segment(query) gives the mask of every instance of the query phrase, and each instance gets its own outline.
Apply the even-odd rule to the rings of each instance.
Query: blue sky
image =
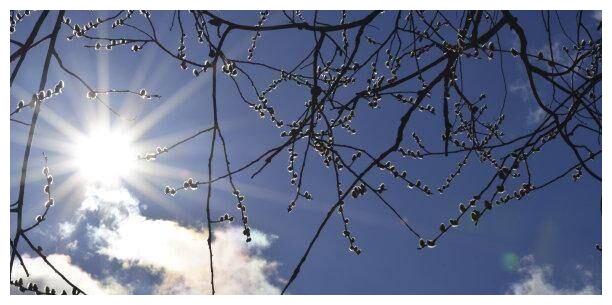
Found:
[[[42,152],[47,152],[57,191],[56,203],[45,222],[30,237],[42,246],[94,292],[129,293],[208,293],[206,260],[204,204],[206,190],[202,187],[170,197],[163,194],[164,185],[180,186],[187,177],[204,180],[211,135],[203,135],[150,162],[139,161],[140,172],[111,187],[79,178],[78,169],[68,165],[73,155],[70,127],[86,135],[103,123],[125,134],[138,133],[135,146],[138,152],[152,151],[156,146],[167,146],[212,124],[210,101],[210,72],[195,78],[190,69],[182,70],[179,63],[150,44],[136,54],[124,46],[101,52],[81,46],[94,44],[85,39],[61,40],[56,47],[65,64],[97,88],[141,89],[161,95],[160,100],[145,101],[134,95],[110,95],[101,97],[127,117],[137,117],[134,122],[125,122],[86,98],[87,89],[53,65],[49,78],[50,85],[64,79],[66,91],[43,106],[32,152],[26,192],[25,219],[33,219],[43,209]],[[557,293],[601,293],[601,254],[594,245],[601,242],[600,183],[586,175],[576,183],[569,176],[523,199],[496,208],[476,227],[467,222],[440,240],[438,247],[419,251],[414,237],[370,194],[347,205],[347,212],[363,253],[357,256],[348,251],[340,216],[332,218],[288,293],[294,294],[483,294],[526,293],[533,290]],[[216,240],[220,292],[230,293],[277,293],[291,273],[329,207],[335,202],[333,174],[312,154],[305,176],[305,187],[315,196],[311,202],[300,201],[296,210],[288,215],[287,206],[295,191],[290,187],[286,153],[253,180],[251,169],[234,177],[246,199],[251,227],[257,230],[252,245],[243,244],[238,224],[216,225],[219,234]],[[458,202],[465,202],[484,186],[492,170],[473,158],[447,192],[428,197],[376,171],[367,176],[376,185],[382,181],[390,188],[384,195],[405,219],[425,236],[434,236],[440,223],[456,215]],[[230,79],[220,73],[219,88],[220,119],[233,167],[241,166],[274,145],[280,144],[279,131],[268,119],[262,120],[241,101]],[[527,90],[527,80],[519,59],[503,56],[508,89],[503,129],[509,138],[528,132],[542,120],[541,111]],[[365,109],[353,125],[358,131],[356,136],[340,135],[338,139],[380,151],[394,139],[396,125],[405,105],[384,99],[379,110]],[[255,60],[287,68],[307,54],[313,38],[310,32],[264,33],[257,43]],[[465,91],[475,98],[485,91],[493,114],[504,94],[498,59],[466,62],[463,73]],[[418,160],[390,157],[410,173],[436,189],[464,156]],[[552,143],[531,162],[535,182],[546,181],[576,162],[570,150],[559,143]],[[44,48],[33,49],[11,89],[11,110],[37,90]],[[268,97],[288,123],[301,111],[310,91],[294,86],[281,86]],[[428,146],[441,150],[442,115],[417,114],[406,129],[417,132]],[[11,123],[11,202],[15,202],[27,128]],[[540,13],[527,11],[516,13],[529,38],[532,52],[547,47]],[[229,186],[223,181],[213,187],[212,215],[237,214]],[[173,12],[152,12],[162,43],[174,50],[178,42],[177,28],[169,32]],[[251,36],[243,32],[232,33],[225,44],[225,53],[232,58],[245,60]],[[378,17],[365,34],[379,41],[397,12],[389,11]],[[278,74],[246,66],[258,87],[266,87]],[[256,24],[258,12],[220,12],[225,17],[246,24]],[[74,22],[84,23],[115,12],[79,12],[67,12]],[[187,55],[200,63],[207,58],[208,49],[188,40]],[[35,19],[30,17],[19,24],[12,39],[23,40]],[[519,44],[514,35],[506,29],[499,34],[504,50]],[[597,36],[598,14],[584,11],[585,24]],[[574,12],[559,12],[567,32],[574,33]],[[559,47],[568,43],[555,22],[551,38]],[[441,110],[439,86],[427,101]],[[39,281],[50,282],[41,263],[32,257],[32,265],[40,267]],[[322,19],[335,23],[340,14],[331,11],[321,14]],[[284,22],[281,12],[271,12],[269,24]],[[52,12],[41,32],[50,31],[57,12]],[[32,110],[26,109],[17,117],[29,122]],[[354,89],[340,92],[337,99],[351,98]],[[403,65],[402,75],[415,69],[413,62]],[[96,33],[123,34],[102,26]],[[141,15],[133,18],[134,25],[147,25]],[[222,172],[222,159],[215,160],[216,175]],[[358,19],[366,12],[349,12],[349,19]],[[601,174],[601,160],[596,160],[591,166]],[[446,11],[447,16],[459,20],[460,13]],[[416,82],[405,87],[405,91],[418,89]],[[596,139],[584,138],[585,142],[596,147]],[[401,146],[415,147],[409,137]],[[238,76],[239,83],[247,88],[247,80]],[[67,26],[59,36],[70,35]],[[436,55],[423,55],[424,62]],[[546,85],[542,94],[552,94]],[[61,189],[71,179],[77,182]]]

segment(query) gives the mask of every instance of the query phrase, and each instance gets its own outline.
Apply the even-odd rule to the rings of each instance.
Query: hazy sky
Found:
[[[205,181],[210,135],[203,135],[150,162],[138,161],[139,172],[112,186],[86,181],[71,164],[77,133],[86,136],[103,124],[135,138],[135,151],[144,152],[173,143],[211,125],[210,72],[194,77],[189,69],[183,71],[177,62],[152,44],[135,53],[121,46],[107,52],[82,47],[95,44],[85,39],[60,40],[56,49],[66,64],[96,88],[145,89],[162,97],[158,100],[144,101],[140,97],[120,94],[101,97],[127,117],[137,117],[134,122],[125,122],[86,98],[87,89],[53,65],[48,84],[65,81],[65,92],[43,106],[32,151],[26,191],[25,219],[32,220],[44,208],[42,151],[46,152],[53,175],[56,203],[45,222],[30,236],[89,293],[209,293],[208,254],[204,219],[205,188],[181,193],[172,198],[163,194],[164,185],[180,186],[188,176]],[[601,255],[594,246],[601,241],[600,184],[586,174],[576,183],[569,176],[523,199],[497,208],[476,227],[467,222],[440,240],[438,247],[419,252],[415,239],[371,193],[347,205],[347,213],[363,253],[359,257],[349,252],[340,217],[333,216],[288,293],[295,294],[495,294],[541,292],[558,293],[601,293]],[[281,155],[255,179],[250,179],[253,168],[234,177],[248,204],[249,220],[254,232],[252,244],[246,245],[238,223],[216,225],[214,248],[218,291],[222,293],[279,293],[330,206],[335,202],[333,170],[325,169],[317,156],[310,155],[304,184],[314,197],[311,202],[300,201],[294,213],[287,214],[287,206],[294,193],[289,182],[286,153]],[[427,197],[420,192],[409,189],[377,170],[368,176],[374,185],[384,181],[390,190],[384,195],[405,219],[426,236],[434,236],[439,224],[456,215],[458,202],[464,202],[483,187],[492,171],[473,158],[446,194]],[[233,168],[244,164],[271,147],[282,143],[277,129],[268,119],[262,120],[240,100],[232,81],[220,72],[219,89],[220,119]],[[526,132],[544,118],[532,97],[520,61],[508,55],[503,58],[508,87],[503,129],[509,138]],[[340,137],[378,152],[391,143],[403,105],[384,98],[380,110],[362,109],[365,114],[354,122],[358,135]],[[284,31],[264,34],[258,41],[254,60],[287,68],[306,55],[314,41],[310,32]],[[485,91],[491,108],[504,97],[499,59],[464,62],[464,90],[475,98]],[[418,160],[393,158],[415,178],[421,179],[436,190],[463,156]],[[570,150],[563,145],[552,144],[530,162],[536,183],[549,179],[576,162]],[[27,101],[38,85],[45,46],[31,52],[11,89],[11,110],[21,98]],[[282,86],[268,97],[288,124],[302,108],[309,92],[297,86]],[[417,114],[406,129],[419,133],[427,145],[441,151],[442,115]],[[16,200],[23,152],[28,128],[11,123],[11,203]],[[529,37],[530,51],[548,48],[540,12],[516,12]],[[213,186],[212,211],[216,217],[228,212],[238,217],[230,189],[224,181]],[[178,44],[177,24],[169,33],[173,12],[152,12],[160,40],[174,52]],[[245,60],[251,36],[238,31],[229,37],[224,49],[229,57]],[[379,40],[397,14],[390,10],[377,18],[365,34]],[[37,280],[58,283],[49,277],[50,271],[22,245]],[[247,66],[259,88],[263,88],[280,75]],[[201,63],[207,58],[208,49],[190,39],[187,43],[187,56]],[[220,12],[224,16],[245,24],[256,24],[258,12]],[[81,12],[67,12],[74,22],[84,23],[116,12]],[[36,18],[29,17],[20,24],[12,38],[23,41]],[[568,42],[555,21],[552,36],[557,53]],[[504,49],[519,45],[515,35],[506,29],[499,36]],[[569,33],[575,33],[573,12],[561,12],[560,18]],[[585,23],[594,34],[601,14],[584,12]],[[42,34],[50,31],[57,12],[51,12],[43,27]],[[437,88],[428,102],[439,107],[441,91]],[[284,22],[280,12],[271,12],[269,24]],[[336,23],[338,12],[325,12],[321,18]],[[115,31],[103,26],[96,33],[116,37]],[[28,108],[16,117],[29,122],[32,113]],[[193,19],[184,11],[185,27],[192,31]],[[416,68],[413,61],[402,66],[402,75]],[[215,162],[215,177],[223,173],[221,158]],[[138,14],[131,21],[146,28],[146,21]],[[366,12],[349,12],[349,19],[357,19]],[[462,17],[458,12],[445,12],[454,21]],[[238,75],[239,83],[249,91],[247,79]],[[338,94],[337,99],[347,99],[354,90]],[[60,37],[70,35],[68,27],[63,27]],[[405,90],[417,90],[419,85],[413,82]],[[601,174],[600,160],[591,165]],[[408,136],[403,146],[415,145]]]

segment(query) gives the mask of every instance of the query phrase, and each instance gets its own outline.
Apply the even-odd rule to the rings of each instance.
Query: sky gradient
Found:
[[[45,202],[42,152],[46,152],[54,178],[55,204],[47,219],[30,237],[83,283],[87,293],[209,293],[204,203],[206,188],[178,193],[174,198],[163,194],[165,185],[180,186],[187,177],[206,180],[210,134],[203,135],[150,162],[138,161],[139,172],[112,186],[86,180],[72,164],[76,135],[86,136],[101,125],[133,137],[135,150],[142,153],[171,144],[213,124],[210,106],[210,72],[194,77],[190,69],[182,70],[177,61],[150,44],[137,53],[127,46],[98,51],[82,46],[94,44],[83,38],[58,41],[57,49],[65,64],[96,88],[145,89],[162,97],[146,101],[135,95],[113,94],[101,97],[131,121],[122,120],[86,97],[87,88],[52,64],[48,84],[65,81],[65,91],[43,106],[30,160],[26,189],[25,220],[33,220]],[[435,249],[417,250],[417,241],[370,192],[365,198],[347,203],[347,212],[363,253],[358,256],[348,251],[340,217],[332,217],[288,294],[414,294],[601,293],[601,254],[594,245],[601,242],[601,184],[586,174],[575,183],[569,176],[523,199],[496,208],[477,227],[467,221],[440,241]],[[287,170],[287,156],[283,153],[253,180],[253,168],[233,177],[238,187],[246,197],[254,242],[245,245],[239,223],[215,225],[215,260],[219,293],[278,294],[328,209],[336,201],[333,172],[323,166],[313,152],[304,183],[314,198],[310,201],[301,200],[293,213],[287,213],[287,206],[294,193]],[[485,91],[491,108],[507,94],[503,129],[508,139],[529,131],[544,118],[532,96],[520,61],[505,53],[503,60],[507,89],[501,79],[499,58],[465,63],[462,83],[473,98]],[[447,192],[429,197],[409,188],[377,170],[368,176],[376,186],[383,181],[390,189],[384,195],[407,221],[426,236],[434,236],[440,223],[457,214],[457,203],[467,201],[489,178],[491,170],[473,157]],[[281,142],[279,129],[244,104],[230,78],[219,72],[219,114],[233,167],[241,166]],[[379,110],[362,109],[365,113],[352,124],[358,131],[355,136],[338,136],[378,152],[395,138],[394,130],[405,106],[385,98]],[[307,54],[313,38],[310,32],[283,31],[263,34],[256,44],[255,59],[279,67],[291,66]],[[389,158],[436,190],[464,156],[415,160],[397,156]],[[531,164],[535,182],[547,180],[576,162],[570,150],[562,144],[552,143]],[[38,85],[45,47],[32,50],[11,88],[11,111],[20,99],[28,100]],[[309,91],[295,86],[281,86],[268,97],[287,122],[302,110]],[[11,202],[16,201],[27,128],[11,122]],[[417,132],[424,141],[439,152],[442,117],[419,112],[406,129]],[[540,11],[515,12],[530,39],[530,51],[548,50]],[[237,214],[233,197],[226,180],[213,185],[212,215]],[[177,24],[170,33],[173,12],[152,11],[160,40],[174,51],[178,40]],[[246,60],[250,34],[238,32],[228,38],[224,48],[229,57]],[[384,29],[393,24],[395,12],[389,11],[379,16],[365,34],[376,40],[383,40]],[[58,284],[32,252],[25,251],[38,281]],[[68,11],[74,24],[111,16],[117,12]],[[245,65],[258,87],[264,88],[279,75]],[[219,12],[223,17],[246,24],[257,24],[258,12]],[[190,38],[186,43],[189,57],[203,61],[209,51]],[[25,18],[11,38],[23,41],[36,18]],[[518,44],[515,35],[506,29],[498,37],[505,50]],[[585,24],[595,34],[601,12],[584,12]],[[561,46],[568,43],[556,24],[551,34],[559,56]],[[560,18],[571,34],[575,12],[559,12]],[[441,112],[439,85],[428,101]],[[336,23],[340,13],[331,11],[320,14],[320,19]],[[42,27],[45,33],[51,30],[57,12],[52,11]],[[283,23],[282,12],[272,11],[268,23]],[[114,30],[105,25],[96,30],[98,34],[113,36]],[[214,163],[217,176],[222,173],[224,162],[218,157]],[[17,117],[29,122],[32,110],[26,109]],[[344,91],[335,97],[340,100],[351,98],[352,91]],[[349,12],[349,20],[363,17],[367,12]],[[145,19],[137,15],[131,22],[146,27]],[[403,65],[403,75],[415,68],[413,62]],[[600,158],[590,165],[601,175]],[[445,12],[449,17],[459,20],[461,12]],[[402,146],[415,147],[409,135]],[[60,38],[71,34],[67,27],[60,32]],[[238,76],[239,83],[248,87],[248,80]],[[417,90],[414,82],[405,90]],[[423,55],[425,63],[434,55]],[[368,71],[357,77],[363,81]],[[552,93],[547,86],[542,95]]]

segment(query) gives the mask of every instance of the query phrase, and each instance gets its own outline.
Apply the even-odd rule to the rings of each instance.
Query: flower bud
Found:
[[[55,199],[51,198],[45,203],[45,207],[48,208],[52,207],[54,204],[54,200]]]

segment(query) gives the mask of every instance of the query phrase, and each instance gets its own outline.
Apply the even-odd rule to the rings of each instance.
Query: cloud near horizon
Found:
[[[88,294],[94,295],[105,294],[124,294],[128,293],[128,289],[124,287],[111,278],[96,279],[90,274],[72,263],[69,256],[61,254],[51,254],[46,258],[71,281]],[[34,257],[26,254],[22,257],[31,277],[27,277],[24,271],[20,266],[15,269],[14,279],[23,278],[25,283],[36,283],[39,287],[39,289],[44,291],[45,286],[55,289],[58,294],[61,294],[63,289],[70,294],[72,289],[62,278],[47,266],[41,257]],[[11,285],[10,294],[22,294],[17,287]]]
[[[583,270],[582,266],[578,265],[576,269],[579,273],[575,280],[579,283],[577,287],[558,287],[552,283],[553,275],[553,267],[546,265],[540,266],[535,263],[535,259],[531,254],[522,258],[520,262],[521,265],[518,271],[522,276],[521,280],[512,284],[506,293],[508,294],[527,295],[582,295],[601,294],[601,290],[596,287],[592,282],[592,275],[590,272]]]
[[[113,277],[114,273],[129,272],[135,268],[145,271],[159,278],[147,289],[153,294],[210,294],[209,254],[206,241],[207,231],[183,226],[174,221],[148,218],[141,214],[138,200],[124,188],[110,189],[88,187],[86,197],[71,224],[61,223],[61,238],[65,241],[78,246],[71,250],[72,255],[85,255],[89,252],[94,252],[96,258],[110,263],[117,262],[117,270],[103,270],[109,276],[101,281],[72,263],[69,256],[60,254],[50,255],[64,267],[80,287],[83,282],[83,290],[89,294],[104,293],[117,294],[126,294],[135,292],[131,288],[121,287]],[[280,289],[273,283],[278,264],[262,256],[262,251],[270,246],[276,236],[253,230],[251,243],[246,244],[240,228],[226,224],[219,224],[214,232],[213,247],[216,292],[220,294],[280,294]],[[31,279],[37,283],[62,284],[51,280],[49,274],[42,273]],[[39,260],[44,264],[40,258],[29,259],[35,263]]]

